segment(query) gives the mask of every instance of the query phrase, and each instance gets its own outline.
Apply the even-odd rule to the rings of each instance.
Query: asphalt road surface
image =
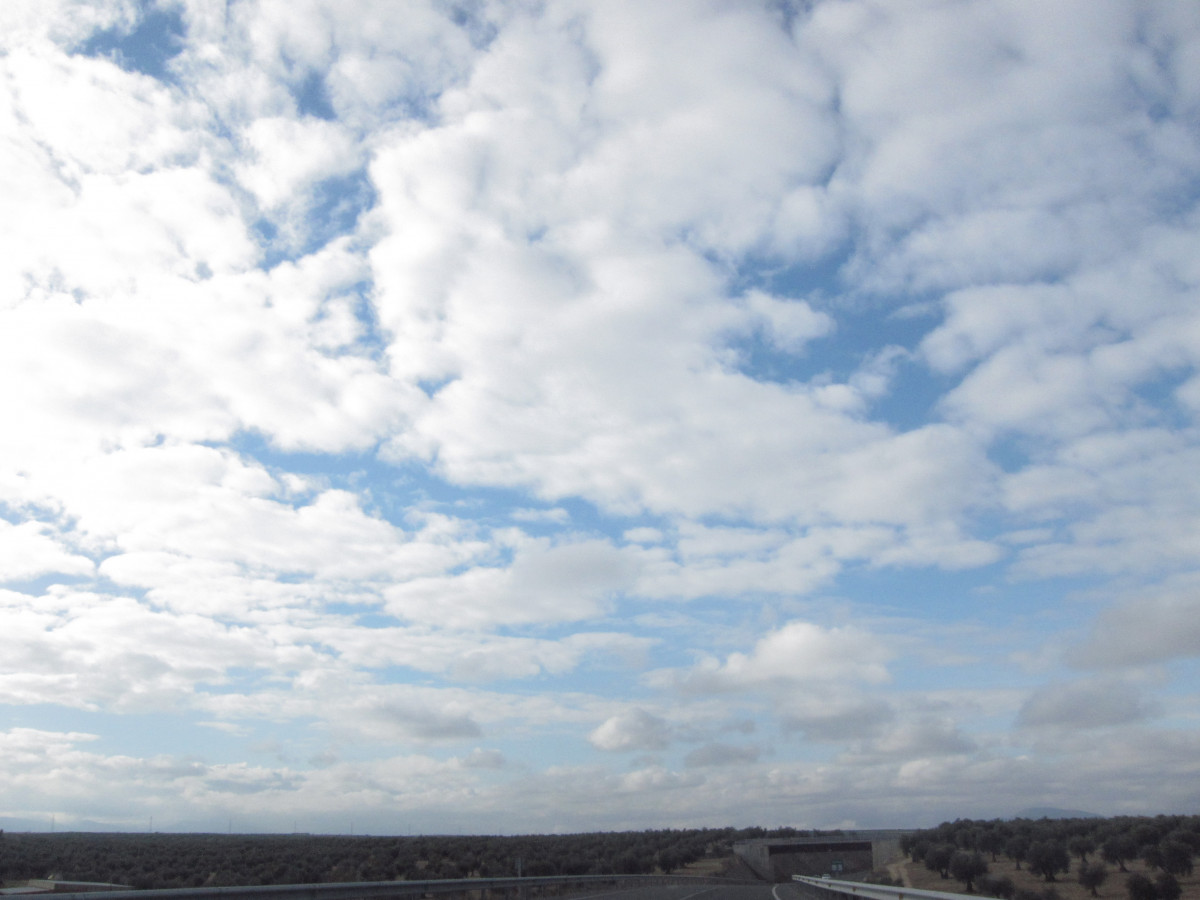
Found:
[[[576,895],[577,900],[805,900],[799,885],[764,883],[760,884],[730,885],[674,885],[648,886]]]

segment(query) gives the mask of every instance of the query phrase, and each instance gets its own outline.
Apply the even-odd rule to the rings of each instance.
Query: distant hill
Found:
[[[1022,810],[1016,814],[1016,818],[1037,819],[1045,818],[1052,819],[1097,818],[1104,818],[1100,815],[1088,811],[1064,809],[1052,807],[1036,807]]]

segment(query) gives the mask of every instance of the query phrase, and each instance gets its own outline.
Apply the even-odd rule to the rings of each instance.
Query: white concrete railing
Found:
[[[964,895],[960,893],[924,890],[900,886],[891,886],[794,875],[791,880],[821,890],[829,891],[834,894],[860,897],[869,900],[964,900]]]

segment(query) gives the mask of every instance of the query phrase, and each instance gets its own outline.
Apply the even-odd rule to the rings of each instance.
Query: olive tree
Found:
[[[1153,882],[1143,874],[1134,872],[1126,880],[1126,887],[1130,900],[1157,900],[1157,891]]]
[[[1056,880],[1055,876],[1060,872],[1068,872],[1070,865],[1070,859],[1065,845],[1060,842],[1051,840],[1034,843],[1029,849],[1027,860],[1030,870],[1036,874],[1043,876],[1046,882],[1052,882]]]
[[[1079,882],[1084,888],[1088,889],[1093,897],[1098,897],[1098,888],[1107,880],[1108,870],[1100,861],[1094,861],[1090,863],[1082,863],[1079,869],[1078,878]]]
[[[924,861],[926,868],[937,873],[944,879],[949,877],[949,867],[955,853],[954,846],[947,844],[941,844],[930,848],[925,854]]]
[[[1109,838],[1101,845],[1101,854],[1104,860],[1118,866],[1120,872],[1124,873],[1128,871],[1124,863],[1136,857],[1138,849],[1136,844],[1130,836],[1125,834],[1120,834]]]
[[[1177,880],[1171,873],[1163,871],[1159,873],[1155,880],[1155,889],[1158,900],[1179,900],[1182,890]]]
[[[1160,847],[1160,866],[1164,872],[1174,876],[1182,876],[1191,875],[1193,871],[1193,848],[1183,841],[1170,839],[1164,840]]]
[[[1016,835],[1009,839],[1006,844],[1004,852],[1008,857],[1014,861],[1016,870],[1021,870],[1021,863],[1026,859],[1030,846],[1030,842],[1029,838],[1023,835]]]
[[[1096,850],[1095,842],[1090,836],[1084,835],[1077,835],[1068,840],[1068,848],[1071,854],[1079,857],[1082,864],[1086,863],[1088,855]]]
[[[957,880],[963,882],[966,892],[970,893],[974,892],[974,881],[979,877],[988,873],[988,866],[982,855],[977,852],[971,852],[959,851],[954,854],[949,865],[949,872]]]

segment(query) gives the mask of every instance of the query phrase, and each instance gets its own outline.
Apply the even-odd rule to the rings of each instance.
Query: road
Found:
[[[806,900],[798,885],[763,883],[742,885],[678,885],[648,886],[577,895],[572,900]]]

